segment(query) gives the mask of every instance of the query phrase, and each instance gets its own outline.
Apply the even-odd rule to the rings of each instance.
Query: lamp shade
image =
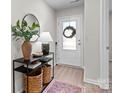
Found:
[[[53,40],[49,32],[42,32],[40,35],[39,41],[44,42],[52,42]]]

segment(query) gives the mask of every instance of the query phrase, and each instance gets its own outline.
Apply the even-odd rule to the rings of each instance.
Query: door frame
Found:
[[[57,37],[56,41],[57,39],[56,43],[57,41],[56,50],[56,64],[57,64],[61,63],[59,61],[59,52],[60,54],[58,47],[59,37],[59,33],[60,29],[59,31],[60,20],[63,19],[73,17],[79,17],[80,21],[81,19],[81,25],[80,23],[81,27],[80,30],[81,28],[80,37],[80,44],[81,42],[80,49],[80,68],[84,68],[84,63],[83,59],[84,57],[83,56],[84,52],[83,54],[84,40],[84,36],[83,23],[83,15],[79,14],[81,15],[77,15],[67,16],[57,17],[57,32],[56,33]]]
[[[107,50],[107,49],[109,45],[109,0],[100,0],[100,83],[99,81],[100,85],[100,88],[105,89],[109,89],[109,52],[106,52],[110,50]]]

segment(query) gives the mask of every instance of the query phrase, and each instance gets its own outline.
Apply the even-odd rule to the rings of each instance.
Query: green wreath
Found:
[[[63,35],[67,38],[73,38],[71,37],[75,36],[76,32],[76,29],[74,27],[70,26],[69,26],[65,28],[63,32]],[[69,29],[73,31],[72,32],[70,36],[66,36],[65,33],[65,32],[69,30]]]

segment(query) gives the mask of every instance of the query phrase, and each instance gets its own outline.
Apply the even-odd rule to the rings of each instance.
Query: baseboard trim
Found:
[[[102,89],[104,89],[108,90],[109,88],[109,84],[107,84],[103,81],[98,80],[88,79],[84,78],[84,82],[91,84],[97,85],[98,86]]]
[[[77,66],[65,64],[58,63],[60,64],[56,64],[56,65],[60,65],[69,67],[77,69],[84,69],[84,68],[80,66]]]
[[[100,79],[96,80],[90,79],[85,77],[86,75],[85,68],[84,66],[84,82],[91,84],[97,85],[98,86],[102,89],[106,89],[107,91],[109,88],[109,84],[106,83],[106,80],[102,80]],[[108,78],[107,80],[109,80]]]
[[[101,84],[100,87],[101,89],[105,89],[108,90],[109,89],[109,85],[107,84]]]
[[[104,80],[101,80],[100,83],[100,85],[99,85],[101,89],[107,89],[105,90],[109,89],[109,84],[105,83],[108,81]]]
[[[99,86],[99,84],[100,86],[99,81],[91,79],[88,79],[84,78],[84,82],[92,84]]]

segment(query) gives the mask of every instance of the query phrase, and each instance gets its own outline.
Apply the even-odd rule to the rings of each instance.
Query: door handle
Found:
[[[78,45],[81,45],[80,40],[78,40]]]
[[[78,43],[78,45],[81,45],[81,43]]]

